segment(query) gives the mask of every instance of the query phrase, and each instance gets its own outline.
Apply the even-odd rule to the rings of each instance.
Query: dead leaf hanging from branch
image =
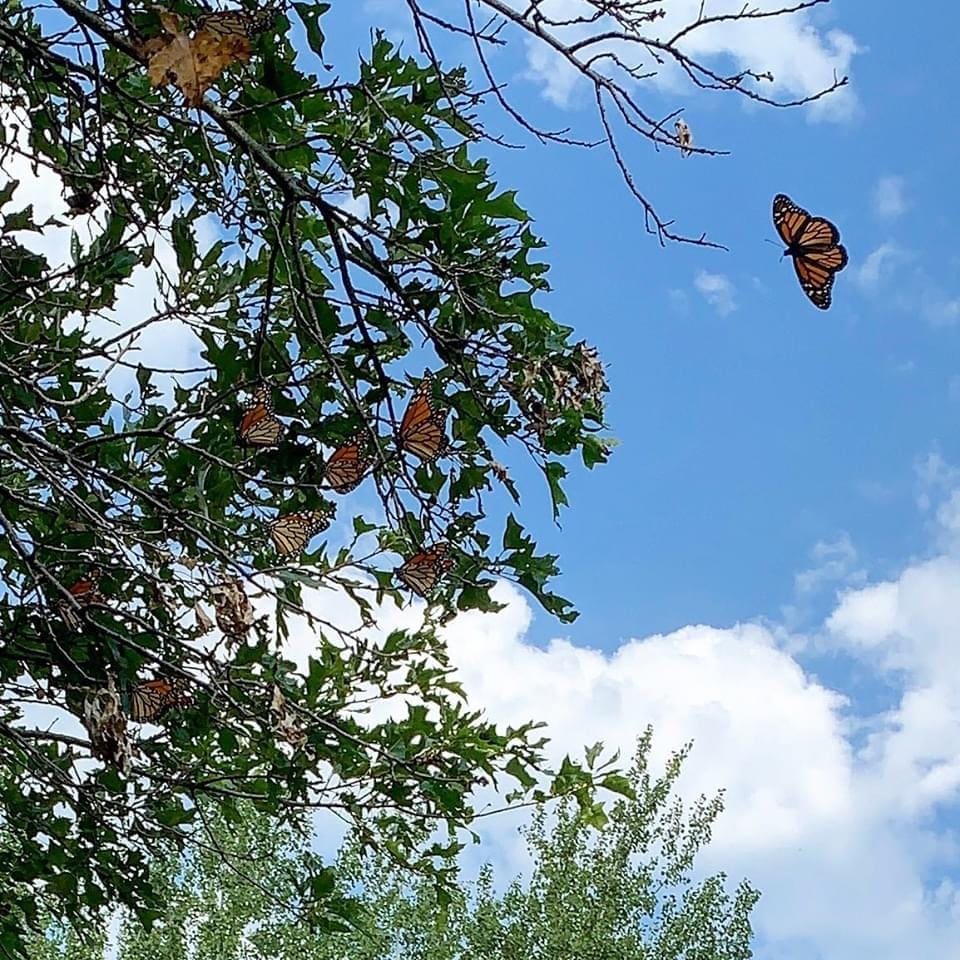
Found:
[[[249,62],[252,49],[250,39],[266,25],[263,18],[250,16],[238,11],[224,12],[203,18],[198,29],[192,33],[179,16],[168,11],[160,11],[159,16],[165,33],[163,37],[154,38],[141,45],[141,53],[147,61],[148,74],[153,86],[158,87],[167,84],[174,84],[181,90],[190,106],[198,106],[206,92],[229,65]]]
[[[251,603],[245,593],[242,580],[227,580],[211,588],[211,595],[215,608],[216,624],[226,637],[238,640],[245,638],[254,620],[254,613]]]
[[[127,720],[121,708],[120,700],[111,676],[106,687],[89,692],[84,700],[83,711],[83,722],[90,736],[91,750],[94,756],[116,767],[125,774],[129,773],[132,759],[136,752],[136,748],[127,735]]]

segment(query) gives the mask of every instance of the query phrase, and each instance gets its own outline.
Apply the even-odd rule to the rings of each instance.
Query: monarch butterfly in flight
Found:
[[[439,409],[435,406],[432,397],[432,374],[428,371],[423,375],[412,396],[402,419],[399,430],[399,439],[402,449],[409,451],[426,463],[433,460],[444,452],[447,446],[447,439],[445,435],[445,426],[447,411]]]
[[[274,416],[271,396],[267,385],[261,383],[254,392],[251,402],[246,408],[238,426],[238,433],[241,444],[252,446],[271,447],[277,445],[284,428],[282,422]]]
[[[323,475],[332,490],[339,494],[346,494],[356,488],[363,479],[373,460],[365,445],[362,435],[358,433],[334,451],[324,465]]]
[[[415,593],[425,599],[434,590],[439,580],[456,565],[454,559],[448,556],[448,544],[441,542],[414,555],[396,570],[396,576]]]
[[[98,584],[101,574],[99,569],[92,569],[68,587],[68,592],[80,607],[104,603],[105,599],[98,589]],[[77,612],[71,603],[65,598],[61,598],[57,604],[61,616],[70,629],[75,631],[80,629],[81,622]]]
[[[831,303],[831,293],[835,275],[847,265],[848,259],[846,250],[839,242],[840,237],[838,229],[832,222],[820,217],[813,217],[805,210],[795,204],[785,194],[778,194],[773,200],[773,220],[780,237],[787,246],[784,254],[792,257],[798,279],[803,290],[814,305],[821,309],[828,309]]]
[[[189,705],[192,701],[186,692],[186,681],[182,679],[172,680],[160,678],[140,683],[133,688],[130,698],[130,716],[136,722],[150,722],[160,719],[165,713],[174,708]]]
[[[277,552],[283,556],[303,552],[314,535],[326,529],[330,524],[334,510],[314,510],[295,512],[280,517],[269,524],[269,533]]]

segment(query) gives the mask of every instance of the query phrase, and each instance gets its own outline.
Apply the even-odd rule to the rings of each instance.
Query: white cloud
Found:
[[[960,486],[960,470],[948,463],[939,452],[935,450],[916,461],[913,468],[917,483],[917,505],[921,512],[928,512],[935,501],[944,501],[955,487]]]
[[[874,292],[881,286],[882,282],[888,279],[899,265],[909,259],[909,254],[904,250],[892,242],[884,242],[870,253],[860,267],[856,275],[857,284],[866,292]]]
[[[805,671],[768,627],[744,623],[723,629],[700,625],[628,641],[608,653],[578,646],[559,638],[540,649],[523,640],[532,615],[527,604],[511,587],[497,587],[508,608],[498,615],[464,614],[446,631],[452,656],[472,703],[500,722],[516,724],[534,718],[547,721],[553,758],[599,739],[627,751],[645,724],[653,723],[658,764],[669,750],[692,738],[695,744],[681,786],[688,798],[726,788],[726,811],[716,827],[704,868],[725,870],[731,878],[747,875],[764,893],[754,919],[765,953],[788,956],[790,949],[835,960],[899,960],[913,954],[956,958],[960,932],[956,892],[946,877],[924,881],[943,848],[926,814],[937,804],[956,803],[960,786],[960,661],[954,627],[960,616],[960,562],[943,559],[907,569],[897,581],[846,591],[827,623],[825,635],[832,643],[881,670],[909,670],[910,683],[890,715],[857,717],[844,695]],[[524,856],[514,837],[516,817],[484,821],[481,854],[517,868]],[[856,750],[854,736],[865,724],[876,727],[862,750]],[[933,679],[949,666],[957,680],[939,686]]]
[[[844,533],[832,541],[819,541],[812,550],[813,566],[795,575],[794,585],[798,594],[810,594],[829,584],[862,581],[865,577],[865,572],[857,567],[858,553],[848,534]]]
[[[737,308],[735,300],[735,288],[729,278],[722,274],[710,273],[702,269],[697,274],[694,280],[694,286],[709,304],[714,307],[719,316],[727,316]]]
[[[761,85],[762,93],[783,98],[803,98],[830,86],[836,77],[848,75],[853,57],[859,51],[855,40],[842,30],[818,30],[810,16],[802,12],[796,15],[713,24],[689,33],[679,43],[682,53],[700,60],[719,72],[731,74],[744,69],[773,73],[774,83]],[[574,92],[582,81],[576,70],[543,43],[532,38],[528,43],[528,74],[543,85],[544,95],[561,108],[574,103]],[[666,16],[652,24],[640,24],[641,31],[663,41],[683,27],[697,20],[701,0],[676,0],[663,6]],[[848,86],[809,106],[809,117],[838,120],[849,118],[857,108],[856,98]],[[561,20],[595,12],[595,3],[588,6],[581,0],[549,0],[539,6],[551,18]],[[675,90],[688,88],[680,68],[667,63],[650,82]],[[738,13],[744,6],[737,0],[718,0],[710,5],[709,14]],[[579,40],[588,32],[580,26],[557,32],[565,39]],[[775,0],[765,0],[752,5],[750,9],[771,10],[783,6]],[[602,32],[604,25],[603,20],[590,27],[590,33]],[[624,54],[628,62],[636,61],[636,49]],[[591,47],[592,55],[606,48],[599,46]]]
[[[896,579],[846,594],[826,625],[839,646],[901,680],[903,691],[898,705],[880,718],[881,722],[863,749],[874,799],[905,820],[930,812],[941,803],[955,806],[960,795],[960,652],[956,640],[956,624],[960,619],[960,558],[943,555],[910,567]],[[955,525],[960,512],[960,491],[955,491],[940,515],[942,521]]]
[[[877,216],[887,219],[893,219],[903,214],[908,207],[904,193],[905,182],[902,176],[882,176],[878,181],[873,192],[873,207]]]
[[[17,239],[23,246],[46,257],[52,266],[65,263],[69,256],[71,227],[66,216],[68,208],[64,198],[63,183],[59,176],[45,166],[34,167],[26,157],[12,152],[4,158],[2,183],[9,179],[19,183],[6,207],[7,211],[19,210],[29,205],[33,206],[35,222],[42,223],[55,217],[63,226],[49,225],[41,233],[30,231],[17,232]],[[0,115],[5,140],[16,145],[26,142],[25,121],[12,112]]]
[[[960,322],[960,297],[946,297],[938,296],[931,291],[924,296],[923,311],[926,318],[933,326],[940,327],[953,326]]]
[[[122,350],[124,362],[160,368],[187,369],[199,365],[202,344],[187,323],[175,316],[142,326],[152,315],[154,303],[159,293],[158,279],[161,274],[175,282],[177,275],[176,257],[170,243],[157,231],[149,230],[145,236],[155,247],[155,261],[148,267],[137,265],[127,281],[118,286],[116,300],[112,308],[87,319],[92,335],[101,340],[114,339],[124,332],[139,328],[138,332],[110,349],[111,356],[116,357]],[[16,238],[27,248],[45,256],[52,270],[69,262],[72,236],[85,248],[98,235],[106,220],[106,208],[102,203],[93,213],[72,219],[68,217],[64,184],[59,176],[44,166],[34,167],[27,158],[13,153],[5,163],[3,174],[19,183],[9,203],[10,211],[33,205],[35,222],[41,223],[53,217],[59,223],[45,227],[42,232],[23,231]],[[107,382],[115,396],[136,389],[135,371],[123,366],[109,367],[98,358],[90,364],[97,369],[108,369]],[[7,141],[21,145],[25,143],[28,120],[13,110],[0,116]],[[209,223],[201,220],[198,227],[198,242],[201,250],[209,248],[217,237]],[[65,319],[64,326],[73,329],[82,319],[76,315]],[[156,384],[163,390],[172,390],[172,381],[162,377]]]

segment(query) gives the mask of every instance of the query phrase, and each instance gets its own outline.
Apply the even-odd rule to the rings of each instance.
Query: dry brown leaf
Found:
[[[247,63],[251,54],[250,40],[244,34],[225,34],[204,29],[198,30],[192,38],[184,29],[181,19],[173,13],[164,10],[160,15],[160,20],[168,36],[165,43],[158,48],[155,40],[149,41],[140,49],[148,61],[148,74],[154,87],[173,82],[182,92],[191,106],[198,106],[205,93],[227,67],[236,62]]]
[[[214,623],[199,602],[194,605],[194,613],[197,628],[201,635],[210,632],[214,627]]]
[[[136,746],[129,738],[127,732],[127,720],[122,710],[112,677],[109,677],[107,687],[88,692],[83,704],[83,721],[90,736],[91,751],[95,757],[113,765],[125,773],[129,773],[132,759],[136,753]]]
[[[306,734],[292,716],[288,708],[286,699],[277,685],[273,685],[271,699],[270,711],[273,716],[272,729],[279,739],[296,747],[302,746],[306,741]]]
[[[211,588],[210,594],[215,608],[216,624],[227,637],[242,639],[247,635],[254,619],[252,606],[244,591],[243,582],[239,580],[227,580]]]

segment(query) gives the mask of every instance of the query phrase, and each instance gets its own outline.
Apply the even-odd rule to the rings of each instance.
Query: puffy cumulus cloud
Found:
[[[725,74],[747,69],[773,74],[773,84],[764,84],[763,92],[781,97],[800,98],[814,95],[832,84],[837,77],[848,75],[858,47],[853,37],[841,30],[818,30],[809,14],[801,12],[794,15],[718,22],[687,33],[678,43],[682,52]],[[560,107],[571,105],[580,80],[579,73],[548,46],[532,38],[528,43],[528,76],[542,84],[545,96]],[[700,0],[676,0],[664,6],[665,16],[652,24],[641,24],[641,30],[660,40],[667,40],[684,27],[696,21],[702,5]],[[858,102],[849,86],[809,106],[810,118],[844,120],[855,114]],[[596,12],[582,0],[548,0],[539,6],[550,19],[567,20]],[[665,65],[651,81],[669,89],[683,89],[685,78],[679,67]],[[710,5],[710,16],[739,13],[744,5],[737,0],[721,0]],[[759,12],[777,10],[785,6],[777,0],[763,0],[750,8]],[[571,27],[559,33],[564,39],[577,40],[588,34],[584,27]],[[617,48],[595,45],[590,53],[605,49],[614,54]],[[590,33],[600,32],[595,24],[588,29]],[[630,63],[636,56],[625,56]]]
[[[877,718],[863,751],[875,797],[886,803],[891,811],[907,819],[955,805],[960,797],[960,647],[957,643],[956,625],[960,620],[960,556],[954,551],[910,566],[895,579],[843,594],[826,627],[835,644],[887,674],[901,690],[896,706]],[[956,547],[960,523],[960,491],[954,491],[937,510],[937,519]]]
[[[796,662],[780,651],[770,630],[752,623],[725,629],[692,625],[672,633],[626,642],[610,654],[556,639],[542,649],[523,642],[531,611],[524,600],[511,589],[501,585],[498,598],[508,606],[500,615],[464,614],[446,631],[452,658],[473,701],[499,721],[516,725],[534,718],[547,722],[553,760],[598,740],[629,755],[639,733],[649,722],[654,725],[662,756],[691,738],[707,763],[690,763],[685,788],[691,795],[724,786],[730,799],[721,842],[738,848],[767,849],[795,842],[809,823],[832,817],[849,803],[849,765],[838,714],[844,699],[805,675]]]
[[[710,273],[704,270],[700,270],[694,280],[694,286],[703,297],[716,311],[719,315],[724,317],[736,310],[735,287],[728,277],[723,274]]]
[[[832,960],[900,960],[908,954],[960,958],[960,900],[944,859],[955,847],[946,824],[932,816],[960,800],[960,653],[955,626],[960,620],[960,556],[948,552],[908,566],[893,580],[845,588],[822,628],[819,650],[841,651],[872,671],[877,685],[893,692],[895,706],[888,710],[864,709],[844,694],[842,682],[827,683],[803,667],[804,642],[775,627],[752,622],[724,628],[693,624],[669,633],[631,639],[609,651],[580,646],[559,638],[540,648],[524,640],[532,615],[526,600],[505,584],[496,588],[505,608],[499,615],[463,614],[446,629],[450,651],[472,703],[498,722],[516,724],[537,718],[547,723],[551,760],[598,740],[628,753],[637,735],[649,722],[655,727],[656,764],[674,747],[695,741],[680,788],[688,798],[724,787],[727,806],[702,865],[749,878],[764,892],[756,917],[760,947],[770,957],[820,956]],[[525,856],[516,835],[517,815],[483,821],[481,854],[511,870],[521,869]],[[835,560],[846,574],[856,566],[856,551],[846,537],[819,551],[833,580]],[[943,525],[960,516],[960,495],[946,497],[937,515]]]

